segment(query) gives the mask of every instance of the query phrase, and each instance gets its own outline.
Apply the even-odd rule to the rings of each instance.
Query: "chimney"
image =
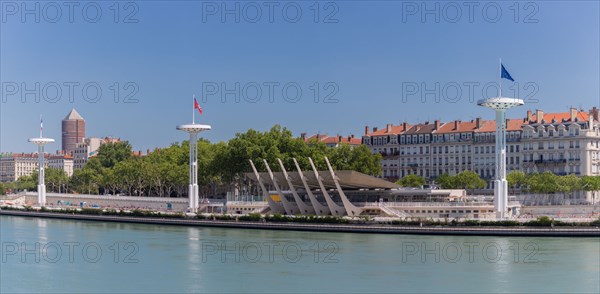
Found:
[[[440,120],[435,120],[435,130],[438,130],[440,128],[441,124],[440,125]]]
[[[480,117],[479,117],[475,119],[476,123],[476,129],[480,129],[482,125],[482,121]]]
[[[386,127],[386,132],[389,133],[391,132],[392,128],[392,124],[387,124]]]
[[[365,131],[364,135],[368,135],[369,131],[369,127],[367,126],[365,126]]]
[[[403,124],[403,129],[405,132],[408,128],[408,126],[407,122],[403,122],[402,126]]]
[[[301,138],[302,140],[306,140],[306,137],[307,133],[301,133]]]
[[[350,137],[353,139],[355,136],[353,133]]]
[[[378,128],[379,127],[374,127],[373,130],[373,132],[377,132]]]
[[[532,112],[533,111],[529,110],[527,112],[527,122],[531,122],[532,120]]]
[[[150,155],[150,149],[147,149],[147,153],[145,154]]]
[[[577,116],[577,109],[575,108],[570,108],[570,120],[571,122],[575,121],[575,119]]]
[[[458,130],[459,125],[461,121],[459,120],[455,120],[454,123],[454,130]]]
[[[338,135],[338,142],[342,142],[342,138],[344,138],[340,135]]]
[[[541,110],[537,109],[536,112],[536,123],[541,124],[543,122],[543,118],[544,112]]]

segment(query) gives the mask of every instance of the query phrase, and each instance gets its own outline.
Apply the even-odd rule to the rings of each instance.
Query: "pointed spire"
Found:
[[[75,108],[74,107],[64,119],[65,120],[84,120],[84,118],[77,112]]]

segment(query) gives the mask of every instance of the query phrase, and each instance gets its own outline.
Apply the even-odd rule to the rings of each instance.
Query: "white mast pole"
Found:
[[[499,88],[500,86],[499,93],[499,97],[502,97],[502,68],[501,57],[499,60],[500,64],[499,66],[501,74],[499,78]]]
[[[193,100],[192,115],[192,124],[195,124],[195,93],[193,96]]]

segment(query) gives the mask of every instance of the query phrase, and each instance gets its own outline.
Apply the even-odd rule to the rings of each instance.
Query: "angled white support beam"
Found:
[[[320,187],[327,204],[329,208],[331,214],[335,216],[342,216],[346,215],[346,213],[345,208],[336,204],[330,196],[327,191],[323,183],[322,184],[322,179],[317,170],[312,159],[310,157],[309,159],[310,163]]]
[[[281,202],[286,212],[286,214],[291,215],[299,214],[300,212],[298,208],[292,203],[290,202],[286,199],[284,194],[280,188],[277,181],[274,176],[266,159],[263,159],[264,163],[266,167],[272,182],[278,192],[280,196]]]
[[[295,201],[302,214],[315,214],[315,211],[311,205],[308,205],[301,199],[292,183],[291,178],[288,174],[281,160],[282,159],[277,158],[278,161],[284,176],[286,179],[289,188],[293,195]]]
[[[346,211],[349,216],[359,216],[362,211],[362,210],[353,205],[348,199],[342,189],[339,183],[337,175],[335,174],[329,161],[327,157],[324,158],[326,162],[332,178],[335,184],[343,204]]]
[[[278,213],[282,214],[286,212],[285,211],[280,203],[275,202],[270,196],[267,189],[266,189],[258,172],[252,160],[249,160],[251,166],[256,177],[260,187],[263,193],[263,198],[267,199],[269,206],[274,213]]]
[[[320,203],[310,189],[310,188],[307,183],[303,173],[296,159],[294,157],[293,160],[297,169],[299,175],[307,194],[314,209],[316,214],[320,216],[321,215],[329,215],[330,211],[328,207]]]

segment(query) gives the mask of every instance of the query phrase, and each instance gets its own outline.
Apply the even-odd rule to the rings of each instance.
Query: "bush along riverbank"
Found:
[[[600,226],[600,218],[591,222],[564,222],[555,220],[547,216],[539,217],[535,220],[524,222],[512,220],[449,220],[417,219],[382,221],[374,221],[372,217],[366,216],[353,218],[336,216],[320,216],[312,215],[290,216],[278,214],[263,215],[256,213],[252,213],[244,215],[214,214],[204,214],[200,213],[195,215],[195,219],[202,220],[212,220],[238,222],[299,223],[324,224],[360,224],[364,225],[375,224],[379,225],[384,224],[395,226],[417,226],[430,227],[434,226],[463,227],[556,227],[562,226],[583,227],[596,227]],[[194,218],[182,212],[163,212],[140,210],[126,210],[91,208],[72,208],[50,209],[43,207],[40,209],[36,209],[29,206],[20,207],[6,206],[1,206],[0,210],[54,213],[105,216],[114,216],[148,218],[179,219],[187,219]]]
[[[29,206],[24,206],[23,208],[7,206],[1,206],[0,209],[5,210],[52,213],[72,214],[87,215],[110,216],[139,217],[169,218],[182,219],[186,218],[185,214],[181,212],[162,212],[139,210],[124,210],[110,209],[88,208],[72,208],[50,209],[43,207],[40,209],[36,209]]]
[[[553,219],[547,216],[541,216],[536,219],[525,222],[521,222],[514,220],[477,220],[469,219],[457,221],[458,220],[433,220],[429,219],[421,220],[394,220],[390,223],[394,225],[444,226],[469,227],[493,227],[491,226],[500,227],[542,227],[565,226],[592,227],[600,226],[600,218],[591,222],[565,222]]]

